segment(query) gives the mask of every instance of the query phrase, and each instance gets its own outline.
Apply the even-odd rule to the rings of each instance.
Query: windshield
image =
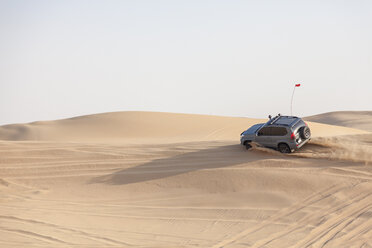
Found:
[[[254,125],[244,132],[242,133],[245,134],[253,134],[260,128],[265,124],[261,123],[260,124],[256,124]]]

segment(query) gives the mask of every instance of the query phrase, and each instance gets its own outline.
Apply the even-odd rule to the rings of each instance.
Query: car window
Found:
[[[287,132],[286,128],[282,127],[271,127],[271,135],[274,136],[284,136],[288,133]]]
[[[258,135],[261,136],[269,136],[271,132],[270,131],[270,127],[263,127],[263,128],[259,130]]]

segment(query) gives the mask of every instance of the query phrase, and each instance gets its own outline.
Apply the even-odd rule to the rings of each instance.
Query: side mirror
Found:
[[[270,119],[273,117],[270,115],[267,117]]]

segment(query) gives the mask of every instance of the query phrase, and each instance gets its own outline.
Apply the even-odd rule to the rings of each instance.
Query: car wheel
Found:
[[[250,142],[246,141],[244,144],[247,150],[253,147],[251,145]]]
[[[306,139],[310,138],[311,134],[309,127],[305,126],[303,127],[301,127],[299,131],[300,133],[300,135],[302,139]]]
[[[278,146],[278,148],[279,152],[284,153],[291,153],[291,150],[288,145],[284,143],[280,143]]]

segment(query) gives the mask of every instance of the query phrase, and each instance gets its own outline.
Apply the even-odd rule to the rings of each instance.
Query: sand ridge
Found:
[[[321,123],[349,127],[368,131],[372,131],[372,111],[338,111],[336,112],[332,112],[306,117],[305,120]]]
[[[200,115],[153,112],[118,112],[98,114],[53,121],[48,121],[0,126],[0,140],[7,140],[20,141],[24,140],[43,141],[76,142],[97,142],[103,143],[107,142],[134,143],[168,143],[198,141],[227,140],[237,140],[241,132],[245,130],[252,125],[258,123],[264,123],[268,119],[262,119]],[[342,135],[366,133],[367,132],[356,129],[336,126],[330,126],[326,124],[309,122],[313,136],[327,136]]]

